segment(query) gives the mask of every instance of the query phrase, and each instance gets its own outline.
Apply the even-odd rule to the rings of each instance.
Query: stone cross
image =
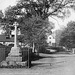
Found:
[[[15,28],[15,32],[14,43],[14,47],[17,47],[17,32],[18,34],[17,29],[18,23],[16,22],[13,24]]]
[[[12,47],[10,52],[9,55],[10,56],[20,56],[21,55],[20,51],[20,47],[18,46],[17,35],[18,31],[17,30],[18,23],[16,22],[12,25],[15,27],[15,31],[14,42],[14,47]]]
[[[17,29],[18,23],[16,22],[13,24],[15,28],[15,30],[14,43],[14,47],[11,48],[10,53],[9,52],[7,59],[6,57],[6,61],[10,61],[11,63],[11,61],[20,62],[22,61],[21,53],[20,50],[21,52],[19,45],[18,47],[17,38],[17,32],[18,34]]]

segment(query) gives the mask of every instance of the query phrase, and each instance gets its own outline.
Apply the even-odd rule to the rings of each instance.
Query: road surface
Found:
[[[61,54],[50,54],[52,55],[48,54],[41,54],[39,55],[46,57],[41,59],[40,59],[36,61],[32,61],[33,67],[29,68],[30,69],[24,68],[14,69],[0,68],[0,75],[75,75],[75,55]]]

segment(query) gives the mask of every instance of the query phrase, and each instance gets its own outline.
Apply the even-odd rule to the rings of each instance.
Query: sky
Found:
[[[55,31],[59,29],[59,30],[64,28],[67,27],[67,23],[71,21],[75,21],[75,18],[74,14],[75,16],[75,11],[73,9],[69,9],[70,13],[70,16],[63,18],[65,19],[60,19],[56,17],[52,18],[53,17],[49,17],[49,21],[51,21],[55,23],[55,28],[51,31]]]
[[[12,6],[16,4],[17,2],[17,0],[0,0],[0,10],[4,11],[3,12],[3,14],[7,7],[9,7],[11,5]],[[0,27],[0,34],[3,33],[2,29]]]
[[[10,4],[12,6],[16,4],[17,0],[0,0],[0,11],[1,9],[4,13],[4,11]]]

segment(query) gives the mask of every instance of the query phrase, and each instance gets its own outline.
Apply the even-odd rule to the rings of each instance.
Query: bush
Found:
[[[41,46],[40,48],[39,46],[39,53],[45,53],[46,51],[46,47],[45,46]]]

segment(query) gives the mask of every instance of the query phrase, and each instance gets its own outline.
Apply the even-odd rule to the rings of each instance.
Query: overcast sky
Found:
[[[0,11],[1,9],[4,13],[4,11],[10,4],[11,6],[15,5],[17,0],[0,0]]]
[[[4,13],[4,11],[10,4],[12,6],[16,4],[17,0],[0,0],[0,11],[1,9]],[[0,34],[3,32],[0,27]]]
[[[65,26],[66,28],[67,23],[71,21],[75,21],[75,11],[73,9],[69,9],[70,13],[70,16],[69,17],[65,17],[65,19],[60,19],[56,17],[53,17],[56,19],[54,19],[50,17],[49,20],[55,23],[55,29],[54,27],[53,31],[64,28]]]

